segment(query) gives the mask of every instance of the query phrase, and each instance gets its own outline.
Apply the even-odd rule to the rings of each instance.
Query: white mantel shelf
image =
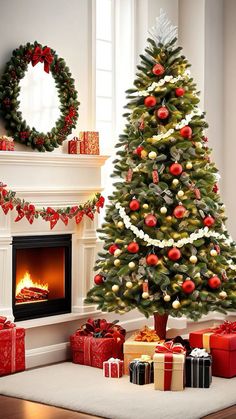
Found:
[[[53,166],[67,166],[86,167],[99,167],[103,166],[105,162],[109,157],[109,156],[96,155],[74,154],[53,153],[27,152],[15,151],[11,152],[7,151],[0,151],[0,165],[7,165],[11,164],[16,165],[23,165],[46,166],[46,165]]]

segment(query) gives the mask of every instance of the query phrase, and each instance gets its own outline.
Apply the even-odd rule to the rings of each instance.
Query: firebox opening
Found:
[[[21,320],[50,315],[63,313],[71,311],[71,235],[56,235],[54,236],[45,236],[15,237],[13,240],[13,311],[15,316],[15,320]]]

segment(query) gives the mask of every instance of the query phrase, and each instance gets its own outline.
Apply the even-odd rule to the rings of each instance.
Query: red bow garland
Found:
[[[214,334],[231,334],[236,333],[236,322],[226,321],[225,322],[216,328],[214,330]]]
[[[74,107],[72,105],[69,109],[69,112],[67,116],[65,116],[65,120],[66,124],[71,125],[73,123],[73,119],[76,115],[76,112]]]
[[[32,54],[32,66],[34,66],[39,63],[39,62],[44,63],[44,71],[48,73],[49,73],[50,69],[50,65],[52,64],[54,58],[49,47],[45,47],[43,50],[40,46],[36,46]]]
[[[6,189],[6,185],[0,182],[0,205],[4,213],[7,214],[11,210],[16,209],[17,213],[17,217],[15,219],[15,223],[26,217],[30,224],[32,224],[35,218],[41,217],[46,221],[50,222],[50,227],[52,230],[60,219],[66,226],[69,220],[74,218],[78,225],[82,220],[84,215],[88,216],[93,221],[95,212],[100,212],[100,208],[104,207],[104,198],[100,194],[96,194],[95,198],[91,201],[86,202],[84,205],[70,207],[58,209],[56,209],[49,207],[45,209],[40,210],[40,209],[37,210],[33,204],[27,203],[25,201],[15,197],[15,192]]]
[[[162,344],[157,344],[157,346],[155,350],[155,352],[164,354],[164,391],[172,389],[171,388],[172,377],[173,359],[173,354],[185,354],[186,352],[185,348],[184,347],[181,343],[174,343],[173,341],[169,341]]]
[[[126,332],[122,327],[116,324],[119,321],[115,321],[111,323],[108,322],[104,319],[100,319],[94,320],[90,318],[89,318],[85,324],[80,327],[76,332],[77,335],[86,336],[91,336],[97,338],[113,338],[117,340],[118,341],[124,341]]]

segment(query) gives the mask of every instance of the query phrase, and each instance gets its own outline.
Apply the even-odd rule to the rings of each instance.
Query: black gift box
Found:
[[[136,384],[140,385],[149,384],[154,382],[154,372],[153,361],[146,361],[146,362],[139,359],[135,359],[129,364],[130,378],[130,382]]]
[[[188,355],[186,358],[186,387],[203,388],[209,388],[211,384],[212,380],[212,358],[210,354],[206,357],[195,357]]]

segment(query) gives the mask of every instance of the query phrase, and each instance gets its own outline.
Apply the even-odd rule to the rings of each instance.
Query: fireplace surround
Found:
[[[20,236],[13,237],[12,246],[12,279],[13,283],[12,290],[12,295],[13,313],[15,321],[21,320],[25,320],[53,315],[62,314],[71,312],[71,235],[55,235]]]

